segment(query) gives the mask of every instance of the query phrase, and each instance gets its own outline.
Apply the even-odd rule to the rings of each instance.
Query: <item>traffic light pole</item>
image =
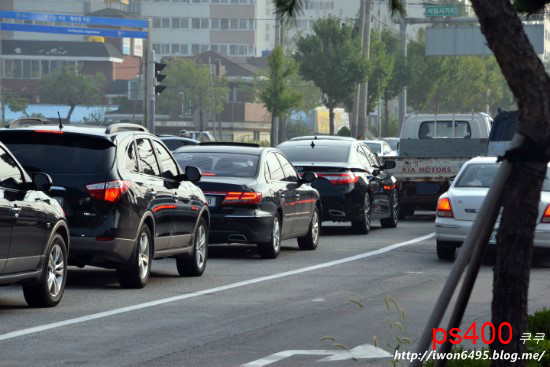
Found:
[[[145,104],[145,125],[150,132],[154,134],[155,132],[155,52],[151,40],[152,19],[148,19],[148,32],[146,58],[146,68],[145,72],[146,82],[146,90],[144,102]]]

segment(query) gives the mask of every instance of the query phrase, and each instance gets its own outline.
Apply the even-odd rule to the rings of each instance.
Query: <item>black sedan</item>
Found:
[[[211,213],[210,243],[257,243],[260,256],[264,258],[275,258],[279,254],[281,240],[297,238],[301,250],[313,250],[318,246],[321,208],[319,193],[309,185],[317,178],[315,174],[309,173],[301,178],[287,158],[276,149],[247,145],[215,143],[204,143],[199,146],[186,146],[177,150],[174,155],[181,167],[194,166],[202,170],[202,180],[197,183],[206,196]]]
[[[322,221],[351,222],[353,230],[357,233],[366,234],[370,231],[372,221],[379,218],[382,226],[392,228],[397,226],[399,213],[398,188],[396,179],[384,170],[394,168],[396,162],[386,161],[383,165],[379,160],[362,142],[351,140],[332,140],[315,139],[290,141],[280,144],[277,148],[283,152],[291,161],[300,173],[315,172],[320,178],[311,185],[318,190],[321,196],[323,212]]]
[[[180,137],[172,135],[157,135],[160,140],[167,146],[169,150],[173,152],[183,146],[192,145],[197,145],[201,143],[197,140],[193,139],[184,137]]]

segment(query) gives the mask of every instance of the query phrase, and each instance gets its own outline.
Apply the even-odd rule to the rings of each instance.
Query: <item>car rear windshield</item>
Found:
[[[242,177],[251,178],[255,177],[258,169],[259,156],[248,154],[213,152],[192,152],[187,151],[175,153],[175,157],[183,170],[188,166],[193,166],[201,169],[202,175],[207,176],[236,177]]]
[[[468,165],[457,179],[454,187],[469,188],[489,188],[492,184],[496,176],[499,165],[494,163],[480,164],[472,164]],[[544,181],[542,191],[550,191],[550,180],[549,176],[550,172],[547,172],[547,175]]]
[[[115,148],[111,142],[105,139],[92,138],[88,139],[72,134],[57,135],[53,134],[38,134],[26,134],[16,135],[12,134],[6,135],[0,133],[0,139],[12,152],[26,170],[33,172],[44,172],[50,174],[94,174],[106,172],[111,168],[114,162]]]
[[[381,152],[381,144],[379,143],[364,143],[369,149],[370,150],[375,153],[380,154]]]
[[[342,146],[318,145],[312,148],[310,144],[302,146],[286,146],[278,147],[287,157],[292,162],[347,162],[349,154],[349,146],[347,145]]]

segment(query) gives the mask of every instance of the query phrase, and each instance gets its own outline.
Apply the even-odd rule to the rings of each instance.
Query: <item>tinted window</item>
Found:
[[[284,179],[286,181],[297,182],[298,180],[298,176],[294,168],[290,162],[283,156],[279,154],[277,154],[277,156],[280,162],[283,169]]]
[[[364,143],[370,150],[378,154],[382,153],[381,152],[381,144],[379,143]]]
[[[155,158],[152,147],[148,139],[137,139],[138,155],[141,172],[150,175],[160,175],[160,171]]]
[[[153,146],[154,144],[156,155],[157,153],[157,158],[163,173],[167,173],[172,177],[176,177],[178,174],[177,164],[172,158],[166,149],[166,148],[156,141],[153,141]]]
[[[271,153],[272,154],[268,154],[266,162],[270,173],[271,180],[280,181],[284,181],[285,177],[283,170],[280,164],[278,159],[276,158],[275,154]]]
[[[342,146],[330,146],[326,145],[322,146],[317,145],[313,148],[309,145],[305,145],[301,146],[282,146],[278,147],[291,162],[347,162],[350,149],[348,145]]]
[[[0,147],[0,186],[6,188],[15,189],[19,189],[24,182],[22,174],[19,168],[16,163],[10,155],[4,150]]]
[[[471,138],[471,131],[469,123],[465,121],[454,121],[454,134],[453,131],[453,121],[437,121],[437,123],[434,121],[426,121],[421,123],[419,130],[419,138],[422,139],[445,138]]]
[[[0,138],[6,145],[21,164],[29,172],[44,172],[50,174],[91,174],[104,173],[111,168],[114,162],[115,148],[109,140],[74,134],[45,134],[24,131],[26,132],[8,132],[0,134]]]
[[[175,153],[175,157],[180,166],[184,171],[187,166],[193,166],[201,169],[203,176],[241,177],[247,177],[251,178],[256,176],[258,166],[259,156],[250,154],[227,153],[215,152],[196,152],[187,151]]]
[[[135,146],[133,140],[132,143],[128,146],[126,155],[125,160],[125,169],[131,172],[139,172],[137,158],[135,152]]]
[[[166,140],[162,140],[165,145],[172,151],[174,151],[180,147],[184,145],[181,141],[173,139],[168,140],[167,138]]]

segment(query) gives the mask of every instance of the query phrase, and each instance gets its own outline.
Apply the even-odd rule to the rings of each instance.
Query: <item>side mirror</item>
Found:
[[[372,172],[372,175],[375,176],[375,177],[380,175],[380,171],[376,169],[375,168]]]
[[[392,169],[394,169],[396,166],[396,162],[391,160],[385,160],[382,168],[385,170]]]
[[[300,181],[302,182],[300,183],[311,183],[317,180],[317,175],[315,172],[307,171],[305,172],[304,172],[302,177]]]
[[[36,172],[38,173],[33,173],[32,178],[33,183],[36,190],[46,192],[48,192],[51,188],[53,184],[51,177],[47,174],[44,173],[40,173]]]
[[[199,168],[191,166],[187,166],[185,171],[186,179],[192,182],[196,182],[200,181],[201,177],[201,173]]]

